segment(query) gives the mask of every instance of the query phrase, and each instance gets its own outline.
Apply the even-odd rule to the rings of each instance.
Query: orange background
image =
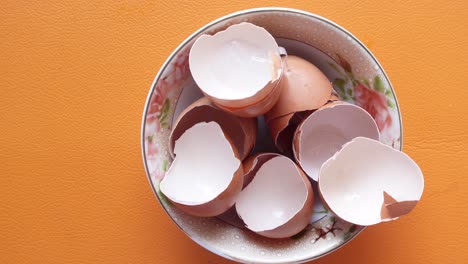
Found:
[[[404,130],[404,150],[418,162],[425,174],[426,186],[422,201],[410,215],[394,222],[370,227],[350,244],[315,263],[468,263],[468,191],[468,133],[468,108],[465,96],[468,92],[468,5],[462,1],[348,1],[344,3],[317,1],[254,1],[171,1],[115,0],[93,1],[72,0],[50,1],[31,1],[3,0],[0,15],[0,263],[230,263],[198,246],[177,229],[158,204],[147,182],[140,155],[140,120],[147,92],[155,75],[171,51],[191,33],[211,20],[241,9],[263,6],[286,6],[314,12],[335,21],[351,31],[373,51],[385,68],[396,90],[403,114]]]

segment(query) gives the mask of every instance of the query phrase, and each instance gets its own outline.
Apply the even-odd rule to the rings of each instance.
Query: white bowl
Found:
[[[188,215],[174,207],[160,192],[158,186],[171,162],[168,146],[168,138],[172,123],[182,109],[201,95],[194,83],[188,67],[188,53],[195,39],[201,34],[207,33],[212,34],[229,26],[243,21],[247,21],[266,28],[289,53],[298,55],[312,62],[323,71],[334,84],[335,89],[345,101],[359,105],[368,111],[375,118],[381,133],[381,141],[397,149],[401,149],[402,130],[400,113],[394,91],[381,65],[363,43],[346,30],[333,22],[314,14],[298,10],[283,8],[257,8],[234,13],[218,19],[201,28],[185,40],[168,58],[155,78],[148,95],[143,115],[142,126],[142,151],[145,169],[150,183],[162,206],[177,225],[193,240],[208,250],[223,257],[245,263],[297,263],[315,259],[331,252],[344,245],[364,229],[346,222],[325,209],[317,197],[311,224],[302,232],[293,238],[278,240],[264,238],[238,226],[235,222],[228,223],[216,217],[210,218],[201,218]]]

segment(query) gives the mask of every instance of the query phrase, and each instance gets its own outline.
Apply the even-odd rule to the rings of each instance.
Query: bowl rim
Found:
[[[207,250],[217,255],[230,260],[241,262],[245,260],[218,251],[209,245],[189,235],[172,217],[167,211],[157,193],[156,187],[153,185],[147,163],[145,144],[145,130],[147,113],[150,101],[157,83],[168,66],[173,59],[185,46],[202,32],[211,27],[226,20],[247,14],[270,12],[291,13],[306,16],[310,18],[319,20],[341,31],[350,37],[369,55],[379,68],[387,82],[392,93],[395,99],[395,103],[400,126],[400,152],[403,148],[403,126],[401,113],[399,103],[391,82],[387,74],[381,64],[376,57],[365,44],[345,28],[330,20],[319,15],[306,11],[292,8],[280,7],[261,7],[241,10],[231,13],[211,21],[200,28],[190,35],[176,47],[165,61],[159,70],[152,83],[146,99],[142,117],[140,138],[142,159],[146,175],[152,190],[162,208],[176,226],[186,235],[192,240]],[[319,255],[296,262],[280,262],[283,263],[302,263],[320,258],[329,254],[341,248],[357,237],[366,228],[365,225],[362,229],[356,232],[346,241],[332,249]]]

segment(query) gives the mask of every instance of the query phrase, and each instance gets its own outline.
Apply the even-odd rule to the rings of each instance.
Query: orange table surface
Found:
[[[403,115],[404,131],[404,150],[418,162],[425,174],[426,188],[422,200],[413,212],[397,221],[370,227],[344,248],[317,261],[323,263],[468,263],[468,133],[468,105],[465,96],[468,92],[468,4],[464,1],[335,1],[169,1],[123,0],[83,1],[79,0],[43,1],[25,1],[3,0],[0,14],[0,264],[41,263],[232,263],[203,249],[183,234],[167,216],[155,198],[145,176],[140,153],[140,122],[146,96],[155,75],[172,50],[191,33],[211,20],[241,9],[265,6],[281,6],[302,9],[327,17],[348,29],[364,42],[382,63],[396,90]]]

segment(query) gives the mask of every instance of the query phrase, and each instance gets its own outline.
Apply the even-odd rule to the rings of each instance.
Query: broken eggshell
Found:
[[[257,119],[253,118],[244,118],[225,112],[213,105],[211,101],[206,97],[204,97],[199,99],[187,107],[178,117],[171,132],[169,139],[169,150],[172,157],[174,157],[174,145],[176,140],[189,128],[200,122],[208,122],[213,121],[219,124],[223,131],[235,146],[239,155],[239,159],[243,160],[250,154],[255,144],[257,132]]]
[[[289,114],[284,116],[276,118],[267,123],[268,128],[271,136],[275,145],[282,153],[287,152],[288,148],[291,144],[291,138],[285,137],[281,137],[281,141],[280,139],[280,135],[284,134],[283,131],[288,127],[290,119],[291,119],[294,114]]]
[[[248,185],[250,183],[260,167],[267,161],[274,157],[279,156],[279,154],[273,153],[257,153],[247,158],[243,163],[244,177],[244,181],[243,185],[244,187]]]
[[[379,140],[379,133],[377,125],[371,115],[366,111],[358,106],[343,102],[338,101],[334,101],[313,112],[297,127],[293,139],[293,151],[295,159],[308,176],[315,181],[317,181],[320,168],[324,162],[334,155],[346,143],[356,137],[367,137],[372,139]]]
[[[239,116],[250,117],[261,115],[272,108],[280,94],[278,85],[282,74],[282,63],[277,43],[271,34],[263,28],[249,23],[244,22],[229,27],[225,30],[219,32],[212,36],[206,34],[199,37],[192,46],[189,56],[189,65],[193,78],[204,94],[218,106]]]
[[[175,157],[165,176],[161,182],[159,187],[162,193],[180,209],[190,214],[203,217],[216,216],[226,211],[235,204],[236,199],[242,188],[244,175],[241,161],[237,158],[236,151],[218,123],[214,122],[201,122],[189,128],[176,140],[174,149]]]
[[[284,238],[293,236],[303,230],[308,224],[313,211],[313,204],[314,196],[311,184],[307,177],[297,165],[293,161],[286,157],[278,154],[272,154],[276,156],[269,159],[261,164],[250,183],[245,187],[239,196],[236,203],[236,209],[240,218],[243,220],[247,228],[263,236],[271,238]]]
[[[297,112],[317,109],[324,105],[329,99],[333,89],[331,83],[325,75],[314,65],[308,61],[299,57],[291,55],[282,56],[284,68],[283,75],[279,84],[281,88],[281,94],[279,99],[273,108],[265,114],[265,119],[267,123],[273,119]]]
[[[410,212],[421,198],[424,187],[424,180],[422,172],[416,163],[407,155],[373,139],[358,137],[344,145],[342,149],[324,163],[320,171],[318,183],[320,193],[323,200],[336,215],[349,222],[359,225],[371,225],[395,219]]]
[[[221,105],[217,106],[225,111],[226,111],[238,116],[243,117],[253,117],[258,116],[262,114],[273,107],[278,100],[281,93],[281,88],[277,85],[268,95],[258,102],[252,105],[246,107],[236,108],[225,107]]]

